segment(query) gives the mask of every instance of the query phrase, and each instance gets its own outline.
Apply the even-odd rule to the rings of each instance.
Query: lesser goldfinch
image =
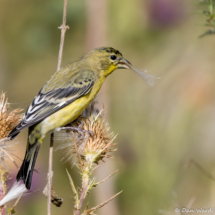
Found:
[[[22,130],[29,127],[29,134],[27,144],[25,157],[16,178],[18,182],[23,180],[27,189],[30,189],[32,180],[33,172],[37,156],[41,145],[44,139],[47,134],[62,126],[64,126],[75,120],[90,103],[94,99],[107,76],[112,73],[116,69],[125,69],[132,68],[130,63],[124,59],[121,53],[116,49],[109,47],[101,47],[93,50],[77,61],[68,64],[54,74],[39,92],[33,100],[23,117],[20,123],[11,132],[8,137],[14,139],[19,133]],[[144,75],[144,79],[150,79],[146,75]]]

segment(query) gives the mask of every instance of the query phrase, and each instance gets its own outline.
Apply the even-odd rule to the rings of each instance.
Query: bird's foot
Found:
[[[83,138],[85,138],[85,134],[83,133],[87,133],[91,135],[94,140],[94,133],[92,131],[86,130],[81,127],[83,123],[82,123],[77,127],[70,127],[72,126],[66,127],[61,127],[55,130],[57,131],[64,130],[76,132],[81,134]]]

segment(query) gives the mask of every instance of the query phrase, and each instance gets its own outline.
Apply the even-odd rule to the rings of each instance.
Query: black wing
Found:
[[[62,84],[63,80],[61,83],[61,86],[55,89],[54,88],[51,81],[47,82],[47,84],[42,88],[38,94],[33,100],[26,112],[21,121],[16,127],[16,128],[12,130],[8,136],[12,139],[16,137],[20,131],[37,123],[71,103],[78,98],[87,94],[92,88],[94,84],[95,80],[95,75],[93,71],[89,70],[85,70],[74,73],[68,77],[62,76],[57,73],[55,73],[59,75],[54,75],[51,80],[59,82],[60,77],[61,78],[66,81]],[[50,89],[52,90],[47,90]]]

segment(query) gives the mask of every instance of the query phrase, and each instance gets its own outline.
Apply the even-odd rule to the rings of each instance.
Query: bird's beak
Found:
[[[131,65],[131,63],[125,59],[124,58],[122,59],[118,62],[117,68],[120,69],[129,69]]]

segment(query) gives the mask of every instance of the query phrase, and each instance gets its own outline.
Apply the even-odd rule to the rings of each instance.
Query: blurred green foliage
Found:
[[[152,74],[162,77],[153,88],[149,87],[132,71],[124,70],[115,71],[108,79],[109,85],[110,106],[109,115],[112,130],[117,133],[118,151],[114,156],[115,165],[120,169],[116,182],[116,190],[123,190],[122,194],[117,198],[119,203],[119,214],[127,215],[134,214],[158,214],[159,210],[167,211],[171,214],[175,214],[174,207],[186,207],[192,198],[196,197],[192,207],[213,207],[215,196],[215,184],[189,162],[192,157],[209,172],[214,173],[215,159],[214,155],[215,123],[215,76],[214,72],[215,64],[215,42],[213,37],[207,37],[207,40],[199,40],[196,35],[200,35],[203,30],[195,26],[203,17],[189,16],[190,11],[196,10],[196,6],[190,1],[172,0],[109,0],[108,5],[108,14],[107,33],[108,45],[120,50],[126,58],[137,68],[147,68]],[[56,70],[60,36],[59,27],[62,21],[63,1],[8,1],[1,1],[0,17],[0,89],[6,91],[13,108],[27,108],[32,99],[49,78]],[[67,23],[70,27],[66,34],[63,61],[62,65],[80,58],[87,52],[86,47],[86,28],[87,24],[86,1],[68,1],[68,12]],[[71,213],[71,203],[73,199],[65,169],[70,168],[70,164],[60,163],[61,155],[55,152],[54,163],[54,187],[58,195],[64,199],[63,208],[54,208],[52,214],[66,214]],[[22,200],[15,210],[24,215],[45,214],[46,208],[46,202],[42,192],[37,192]],[[36,166],[41,174],[35,174],[33,181],[35,188],[42,190],[45,185],[48,155],[48,137],[40,152]],[[20,158],[24,156],[27,131],[23,131],[17,139],[23,147],[20,151]],[[76,171],[74,167],[71,171],[77,184]],[[104,163],[100,168],[106,168]],[[102,98],[102,93],[97,96]]]
[[[194,13],[203,14],[206,18],[206,19],[205,23],[200,24],[207,27],[209,27],[211,28],[199,36],[200,38],[205,36],[215,34],[215,1],[213,0],[198,0],[197,3],[197,4],[202,6],[203,7],[207,9],[195,11]]]

